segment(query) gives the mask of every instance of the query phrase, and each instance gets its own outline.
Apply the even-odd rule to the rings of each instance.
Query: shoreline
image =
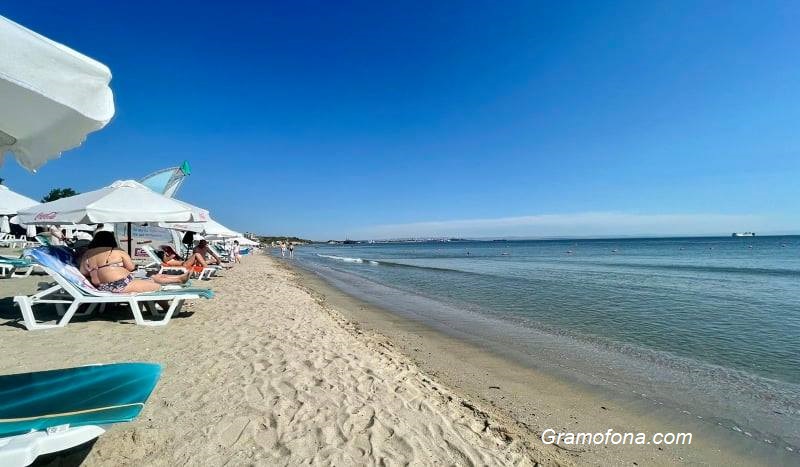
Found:
[[[273,258],[288,269],[296,273],[310,292],[367,331],[386,336],[424,371],[470,399],[474,399],[496,411],[541,445],[540,433],[548,427],[560,431],[585,432],[605,432],[609,427],[618,432],[690,432],[694,434],[691,446],[573,446],[561,449],[578,463],[679,463],[720,463],[729,465],[791,463],[793,454],[778,451],[724,430],[699,423],[688,417],[679,417],[651,404],[572,380],[562,375],[535,368],[460,336],[449,335],[418,320],[395,313],[347,294],[323,277],[299,265]]]
[[[215,290],[215,299],[195,301],[163,328],[136,327],[126,306],[109,309],[103,315],[76,319],[64,328],[41,331],[23,331],[11,296],[33,293],[48,276],[0,280],[0,352],[13,358],[0,359],[0,373],[5,374],[119,361],[151,361],[164,365],[161,380],[137,421],[113,426],[86,455],[86,465],[265,464],[328,463],[340,465],[409,464],[500,465],[632,465],[684,463],[742,465],[776,465],[773,457],[694,433],[691,446],[545,445],[539,436],[545,428],[576,432],[694,432],[690,425],[670,424],[628,402],[521,365],[506,357],[352,298],[294,263],[267,255],[255,255],[210,281],[198,284]],[[42,310],[43,316],[54,317],[56,313]]]

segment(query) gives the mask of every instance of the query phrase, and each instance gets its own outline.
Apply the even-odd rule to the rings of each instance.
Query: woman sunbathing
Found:
[[[188,259],[183,260],[171,246],[167,245],[163,245],[161,249],[163,253],[162,265],[172,267],[181,267],[191,269],[198,267],[202,268],[206,263],[200,254],[196,253],[192,254]]]
[[[131,273],[137,268],[128,254],[119,249],[113,233],[106,231],[98,231],[80,260],[80,271],[91,280],[92,284],[102,291],[117,293],[149,292],[159,290],[162,284],[168,284],[185,283],[189,278],[189,271],[181,275],[173,275],[159,274],[152,276],[148,279],[135,279]]]
[[[197,260],[193,255],[185,260],[179,256],[177,252],[168,245],[161,245],[161,251],[163,254],[161,261],[161,266],[167,266],[190,269],[197,264]]]

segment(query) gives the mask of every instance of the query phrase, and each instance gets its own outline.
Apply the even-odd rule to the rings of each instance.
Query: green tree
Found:
[[[79,194],[71,188],[54,188],[45,196],[41,200],[43,203],[57,200],[58,199],[65,198]]]

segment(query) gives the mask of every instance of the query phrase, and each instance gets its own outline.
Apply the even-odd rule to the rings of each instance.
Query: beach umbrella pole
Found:
[[[132,257],[132,226],[131,222],[127,222],[127,237],[128,255]]]

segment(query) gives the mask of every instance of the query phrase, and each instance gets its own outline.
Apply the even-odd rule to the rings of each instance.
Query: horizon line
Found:
[[[472,236],[431,236],[383,238],[368,238],[354,239],[346,237],[342,240],[331,238],[324,240],[310,240],[314,242],[324,243],[332,241],[340,242],[351,241],[366,242],[370,241],[393,242],[411,240],[436,240],[453,239],[469,241],[481,241],[504,240],[514,241],[535,240],[593,240],[636,239],[682,238],[734,238],[732,233],[675,234],[635,234],[572,236],[482,236],[478,237]],[[738,238],[774,237],[781,236],[800,236],[800,231],[768,231],[763,234],[757,234],[751,237],[735,237]]]

